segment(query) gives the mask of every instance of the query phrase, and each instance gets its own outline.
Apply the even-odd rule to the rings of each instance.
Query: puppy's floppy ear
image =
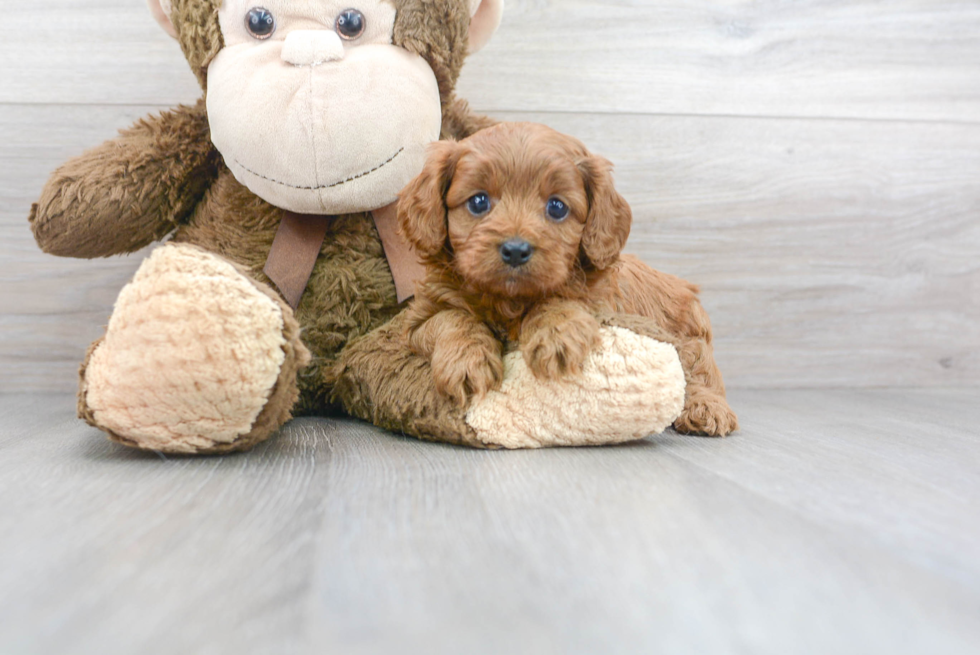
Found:
[[[439,141],[430,145],[426,162],[420,174],[400,192],[397,208],[399,230],[420,255],[431,258],[443,251],[448,237],[446,196],[462,149],[456,141]]]
[[[624,198],[615,190],[611,174],[612,163],[604,158],[595,156],[591,156],[578,162],[578,166],[583,175],[589,203],[589,211],[581,242],[582,253],[595,269],[601,270],[613,264],[625,245],[630,232],[632,217],[631,208]]]

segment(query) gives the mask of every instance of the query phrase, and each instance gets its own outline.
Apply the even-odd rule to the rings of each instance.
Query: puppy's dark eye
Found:
[[[366,21],[364,15],[359,11],[355,9],[345,9],[338,17],[336,21],[336,29],[341,38],[348,40],[353,40],[360,36],[364,31],[366,27]]]
[[[248,11],[245,18],[246,27],[249,32],[254,38],[262,40],[269,38],[274,33],[276,26],[275,19],[272,13],[266,9],[261,7],[255,7]]]
[[[546,212],[549,218],[558,222],[562,221],[568,216],[570,211],[568,206],[560,199],[554,197],[548,200]]]
[[[485,193],[479,193],[471,197],[467,202],[467,208],[473,216],[482,216],[491,210],[491,202],[489,196]]]

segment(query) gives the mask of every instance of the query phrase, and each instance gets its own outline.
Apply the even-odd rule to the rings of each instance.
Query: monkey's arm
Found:
[[[164,236],[192,211],[216,175],[219,156],[211,143],[204,100],[191,107],[184,106],[139,121],[117,137],[62,165],[47,182],[38,203],[34,204],[29,218],[32,230],[41,249],[54,255],[87,258],[103,257],[137,250]]]

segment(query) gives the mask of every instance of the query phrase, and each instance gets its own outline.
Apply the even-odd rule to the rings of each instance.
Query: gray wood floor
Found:
[[[222,458],[168,459],[115,446],[74,419],[73,399],[66,395],[9,395],[0,401],[0,653],[768,653],[980,653],[980,391],[962,390],[735,391],[732,398],[743,419],[744,431],[724,441],[665,435],[626,447],[529,452],[478,452],[399,438],[353,421],[300,419],[250,454]]]

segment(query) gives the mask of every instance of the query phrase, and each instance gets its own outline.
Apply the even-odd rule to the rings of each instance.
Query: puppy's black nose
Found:
[[[502,260],[510,266],[515,268],[527,263],[533,254],[534,250],[533,245],[522,239],[511,239],[500,246],[500,252]]]

